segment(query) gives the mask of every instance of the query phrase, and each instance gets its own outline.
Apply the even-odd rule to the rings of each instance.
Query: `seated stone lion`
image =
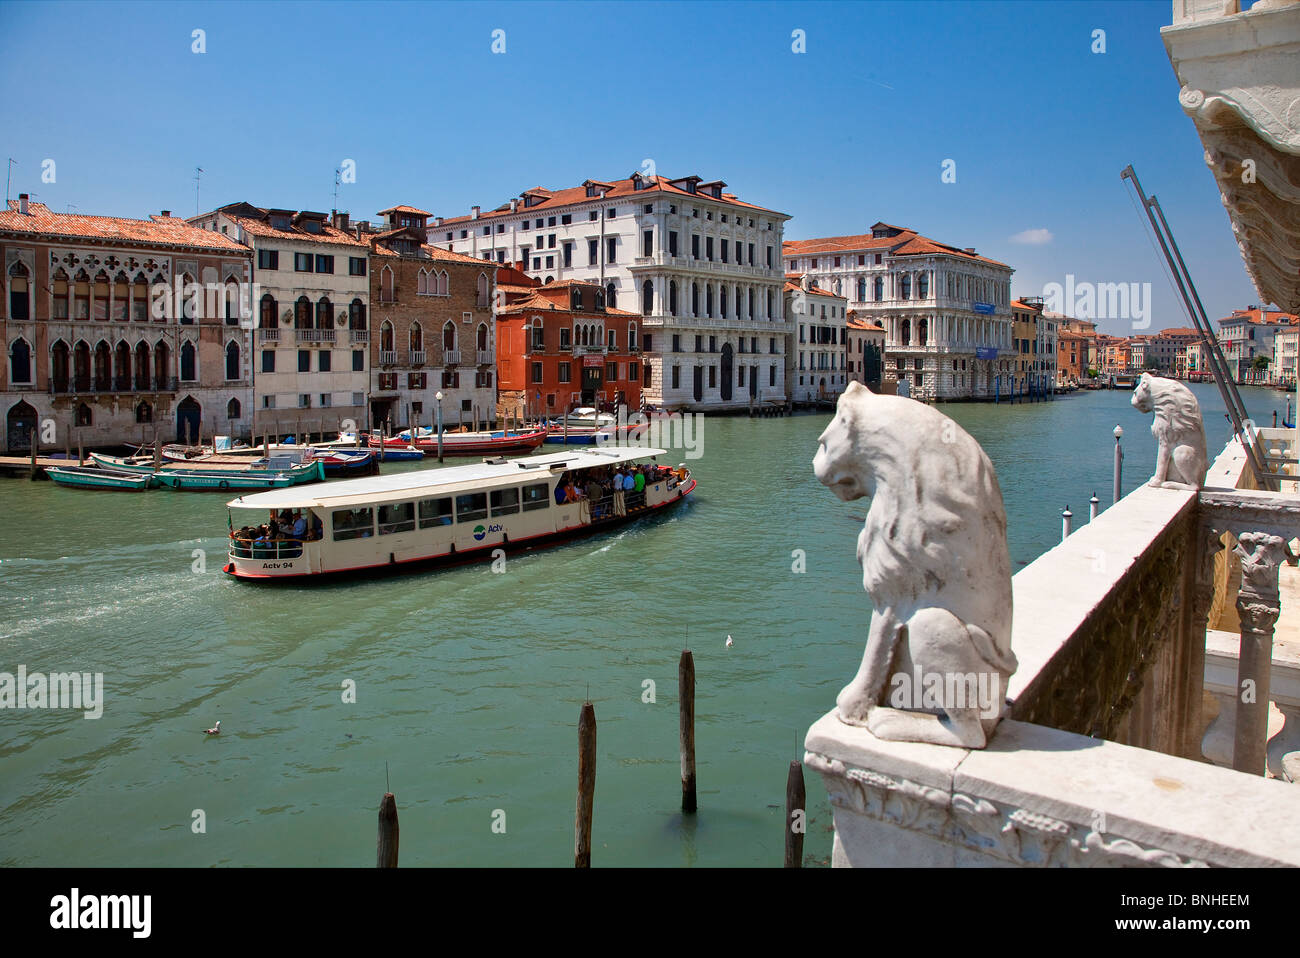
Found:
[[[1184,384],[1175,380],[1143,373],[1135,389],[1131,404],[1142,413],[1155,413],[1151,430],[1158,443],[1156,471],[1148,485],[1158,487],[1196,490],[1203,486],[1208,467],[1207,447],[1199,404],[1191,390]]]
[[[865,589],[874,605],[864,657],[855,679],[837,696],[837,714],[846,723],[865,726],[880,738],[976,748],[984,747],[1003,709],[1007,680],[1018,664],[1011,649],[1012,591],[1004,506],[993,466],[980,446],[952,420],[928,406],[906,398],[876,395],[855,381],[841,394],[834,419],[822,434],[813,464],[817,478],[841,499],[872,498],[856,547]],[[904,695],[901,708],[885,705],[888,685],[896,692],[923,687],[936,696]],[[972,689],[986,690],[976,702]],[[896,693],[887,700],[898,705]]]

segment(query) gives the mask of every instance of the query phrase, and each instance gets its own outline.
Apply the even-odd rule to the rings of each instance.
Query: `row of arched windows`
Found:
[[[154,405],[147,400],[143,400],[136,405],[134,411],[136,424],[149,424],[154,422]],[[79,427],[88,427],[93,426],[93,409],[88,403],[82,402],[77,407],[75,411],[75,425]],[[242,412],[242,406],[237,398],[231,398],[226,405],[227,420],[235,421],[240,419]]]
[[[385,320],[380,327],[380,350],[386,352],[395,351],[395,327],[391,321]],[[458,347],[458,331],[454,322],[448,320],[442,327],[442,342],[444,351],[455,351]],[[424,352],[423,327],[416,321],[411,324],[408,334],[408,349],[413,352]],[[476,328],[476,348],[481,351],[489,350],[489,332],[487,324],[481,322]]]
[[[328,297],[322,297],[314,304],[304,294],[295,301],[293,312],[294,329],[334,329],[334,306]],[[275,298],[268,293],[261,298],[259,310],[259,327],[265,329],[278,329],[278,304]],[[360,298],[354,298],[347,308],[348,326],[351,330],[366,330],[366,307]]]
[[[167,321],[173,314],[171,288],[161,273],[150,278],[140,271],[132,278],[122,271],[111,277],[106,271],[100,270],[92,277],[84,268],[71,275],[61,267],[53,273],[48,291],[52,306],[50,315],[52,320],[140,321]],[[208,312],[219,313],[232,325],[237,323],[240,315],[240,285],[232,280],[214,291],[198,286],[190,275],[182,274],[178,281],[181,292],[179,323],[190,325]],[[24,321],[34,318],[32,306],[34,282],[27,267],[22,262],[14,262],[8,269],[9,318]],[[154,315],[154,297],[160,297],[159,315]]]
[[[83,339],[70,346],[61,338],[50,347],[50,385],[55,392],[154,390],[169,389],[177,371],[181,382],[196,381],[198,377],[196,346],[187,340],[180,345],[178,370],[173,367],[171,349],[166,342],[159,342],[152,347],[146,342],[138,342],[133,348],[122,340],[114,348],[102,339],[93,348]],[[20,336],[9,347],[10,383],[29,384],[34,383],[34,366],[31,345]],[[226,381],[242,379],[242,358],[240,345],[232,339],[225,346],[224,359]]]

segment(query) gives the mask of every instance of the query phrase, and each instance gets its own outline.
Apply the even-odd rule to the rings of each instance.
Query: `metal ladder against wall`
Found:
[[[1243,443],[1251,469],[1259,488],[1268,491],[1278,491],[1278,477],[1286,477],[1285,473],[1268,468],[1266,459],[1233,377],[1228,374],[1227,364],[1175,239],[1156,197],[1145,195],[1131,163],[1121,171],[1121,178],[1131,181],[1154,232],[1188,314],[1204,345],[1210,367],[1234,428],[1234,434],[1244,436]]]

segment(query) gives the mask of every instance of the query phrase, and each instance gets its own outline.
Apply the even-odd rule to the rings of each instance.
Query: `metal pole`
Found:
[[[1094,491],[1094,493],[1090,499],[1090,508],[1089,521],[1091,522],[1096,520],[1099,510],[1099,500]]]
[[[1071,529],[1072,513],[1067,505],[1062,514],[1062,519],[1063,523],[1062,530],[1062,543],[1066,540],[1071,533]]]
[[[1121,484],[1123,454],[1121,443],[1123,432],[1122,428],[1117,425],[1113,432],[1115,439],[1115,446],[1113,480],[1113,493],[1112,504],[1118,503],[1122,495]]]
[[[437,400],[437,441],[438,459],[439,463],[443,463],[443,424],[441,398],[441,394],[439,394]]]

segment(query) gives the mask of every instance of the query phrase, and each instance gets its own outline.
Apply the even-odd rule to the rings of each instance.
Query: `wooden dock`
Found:
[[[88,462],[79,463],[76,459],[52,458],[40,456],[36,460],[36,473],[32,475],[32,460],[30,456],[19,457],[9,456],[0,457],[0,476],[11,478],[31,478],[39,480],[49,480],[44,471],[45,467],[62,467],[88,464]]]

